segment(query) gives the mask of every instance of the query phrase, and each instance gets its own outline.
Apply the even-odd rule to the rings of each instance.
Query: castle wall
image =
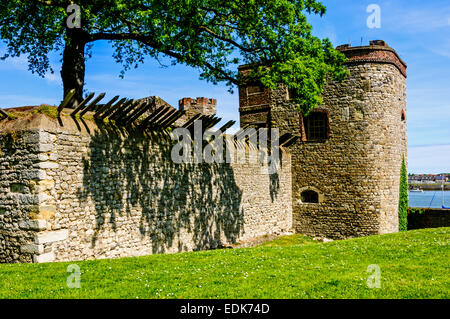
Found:
[[[31,221],[28,216],[36,212],[39,205],[39,196],[36,192],[36,188],[44,177],[43,172],[38,168],[39,156],[39,132],[35,131],[30,131],[26,132],[17,132],[10,134],[0,133],[0,145],[2,146],[0,150],[0,261],[7,262],[17,261],[22,262],[31,262],[34,247],[27,245],[34,240],[35,231],[41,230],[42,224],[37,221]]]
[[[43,127],[34,133],[34,140],[7,154],[5,142],[1,144],[2,153],[0,161],[2,178],[0,200],[0,242],[2,246],[0,262],[31,262],[62,261],[146,255],[154,253],[188,251],[212,248],[269,234],[284,233],[292,228],[290,154],[283,154],[281,166],[277,174],[270,175],[258,163],[204,164],[175,164],[170,157],[173,141],[162,136],[133,134],[106,127],[90,127],[90,132],[69,129],[70,118],[63,117],[63,126]],[[40,228],[24,231],[18,226],[22,224],[39,224]],[[22,193],[12,193],[11,188],[16,182],[24,185]],[[33,179],[27,179],[22,172],[34,171]],[[3,169],[7,163],[14,163],[14,167]]]

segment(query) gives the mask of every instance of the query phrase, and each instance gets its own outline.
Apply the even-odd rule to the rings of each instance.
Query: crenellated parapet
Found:
[[[401,74],[405,77],[407,76],[406,71],[407,66],[405,62],[401,59],[395,50],[387,45],[385,41],[381,40],[374,40],[370,42],[370,46],[365,46],[351,47],[349,44],[337,46],[339,47],[335,48],[345,54],[348,59],[346,63],[348,65],[366,63],[378,63],[391,64],[397,67]]]

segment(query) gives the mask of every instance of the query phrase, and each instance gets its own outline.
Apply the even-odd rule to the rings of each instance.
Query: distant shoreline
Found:
[[[424,183],[410,183],[412,184],[408,184],[409,188],[409,190],[415,189],[426,190],[442,190],[442,184],[440,183],[428,183],[430,184]],[[450,183],[445,183],[444,186],[444,190],[449,191],[450,191]]]

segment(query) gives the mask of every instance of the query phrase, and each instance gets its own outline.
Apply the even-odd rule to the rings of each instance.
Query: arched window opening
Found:
[[[301,193],[301,201],[304,203],[319,203],[319,194],[316,192],[312,190],[306,190]]]
[[[311,112],[304,120],[305,131],[306,137],[306,141],[322,141],[328,139],[328,114],[325,112]]]

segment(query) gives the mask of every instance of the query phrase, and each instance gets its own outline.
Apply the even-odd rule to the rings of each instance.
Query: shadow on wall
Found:
[[[233,171],[230,164],[176,164],[170,158],[172,142],[167,134],[151,132],[147,133],[131,132],[121,128],[99,124],[99,130],[92,134],[89,146],[90,157],[84,159],[84,167],[83,188],[78,195],[82,203],[90,196],[94,202],[96,213],[96,227],[93,239],[94,247],[103,228],[109,223],[112,229],[127,229],[122,220],[118,221],[118,216],[140,218],[139,224],[141,236],[150,236],[153,253],[162,253],[176,244],[178,252],[188,249],[176,238],[187,234],[189,241],[193,242],[193,250],[213,248],[219,247],[224,238],[229,242],[235,242],[243,230],[243,211],[241,206],[242,192],[236,184]]]

